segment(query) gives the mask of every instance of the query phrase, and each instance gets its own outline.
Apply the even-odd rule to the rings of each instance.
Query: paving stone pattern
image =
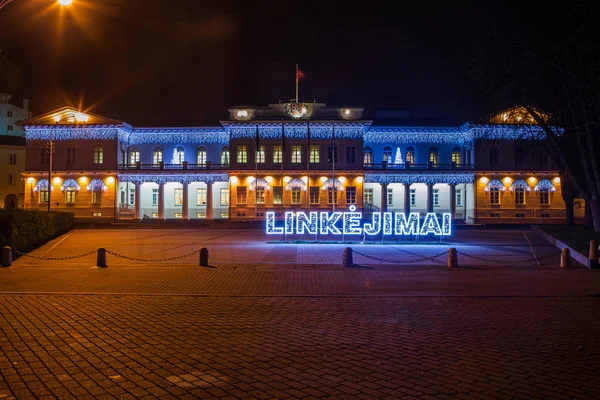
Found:
[[[381,399],[594,399],[600,397],[599,298],[346,298],[317,299],[305,298],[230,298],[107,296],[1,296],[0,301],[1,330],[0,343],[0,398],[190,398],[248,398],[271,399],[300,398]]]

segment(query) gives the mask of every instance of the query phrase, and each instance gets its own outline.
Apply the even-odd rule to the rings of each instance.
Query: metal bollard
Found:
[[[450,269],[456,267],[457,267],[457,253],[456,248],[449,248],[448,253],[448,268]]]
[[[568,248],[564,248],[561,250],[561,254],[560,267],[562,269],[571,267],[571,260],[570,249]]]
[[[2,267],[11,267],[12,265],[12,251],[11,247],[7,246],[6,245],[3,249],[2,256]]]
[[[97,251],[97,267],[105,268],[107,267],[106,258],[106,249],[104,248],[99,248]]]
[[[590,240],[589,255],[589,267],[593,269],[597,268],[599,267],[598,256],[598,252],[597,243],[595,239],[591,239],[593,240]]]
[[[353,253],[351,248],[347,246],[344,250],[343,255],[343,267],[352,267],[354,266],[353,261]]]
[[[201,248],[200,252],[199,261],[199,265],[202,266],[208,267],[209,265],[209,253],[207,249],[208,248]]]

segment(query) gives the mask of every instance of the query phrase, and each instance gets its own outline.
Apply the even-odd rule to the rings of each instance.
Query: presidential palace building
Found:
[[[120,221],[160,220],[207,221],[226,219],[244,221],[262,220],[268,210],[280,217],[287,211],[345,210],[352,205],[364,213],[380,211],[451,213],[456,223],[477,224],[504,223],[564,223],[565,211],[556,164],[543,149],[544,133],[518,108],[507,110],[476,124],[449,125],[402,123],[402,119],[364,120],[361,107],[327,107],[324,103],[276,103],[265,107],[234,107],[229,110],[230,119],[217,126],[193,127],[135,127],[123,122],[66,107],[22,122],[26,135],[25,208],[47,210],[49,197],[51,210],[74,212],[77,219],[100,219]]]

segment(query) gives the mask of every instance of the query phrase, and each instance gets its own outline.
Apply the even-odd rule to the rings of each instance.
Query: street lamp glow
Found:
[[[57,1],[59,5],[64,6],[68,6],[72,4],[73,0],[59,0]]]

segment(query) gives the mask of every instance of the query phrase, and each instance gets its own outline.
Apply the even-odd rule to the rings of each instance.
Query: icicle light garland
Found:
[[[466,138],[471,141],[475,139],[502,140],[500,139],[511,140],[523,139],[534,140],[544,140],[546,135],[542,128],[536,125],[502,125],[498,124],[476,125],[467,124],[462,125],[460,129],[465,131]],[[559,134],[562,133],[558,130],[555,131]]]
[[[473,183],[475,179],[473,174],[417,174],[413,173],[407,174],[393,173],[395,174],[375,174],[365,173],[364,183],[375,183],[388,184],[395,183],[410,184],[417,183],[434,184],[438,183],[457,184],[466,184]]]
[[[41,189],[48,189],[49,186],[48,181],[47,179],[40,179],[36,184],[33,189],[35,193]],[[51,188],[52,192],[54,190],[53,187]]]
[[[229,136],[226,132],[219,128],[175,129],[134,129],[129,138],[129,145],[148,144],[208,144],[210,143],[229,144]]]
[[[359,139],[363,137],[364,129],[364,125],[353,126],[335,125],[335,137],[341,139]],[[256,137],[256,126],[254,125],[239,127],[230,127],[231,139],[251,139]],[[286,139],[304,139],[308,137],[308,128],[306,124],[296,126],[295,125],[284,125]],[[281,125],[269,126],[258,126],[259,139],[282,139],[282,129]],[[318,139],[325,139],[327,140],[332,138],[332,125],[320,126],[316,126],[310,125],[310,132],[311,138]]]
[[[249,188],[251,191],[255,190],[257,186],[260,188],[265,188],[265,190],[270,190],[270,186],[268,182],[264,179],[263,178],[259,178],[252,181]]]
[[[451,144],[462,146],[469,141],[469,136],[455,128],[443,129],[436,129],[416,128],[408,129],[399,127],[397,128],[371,128],[364,136],[365,143],[375,143],[395,145],[402,144],[428,143]]]
[[[326,189],[335,187],[339,191],[343,191],[344,189],[343,185],[340,181],[336,179],[331,178],[327,180],[326,180],[322,186],[322,190],[326,190]]]
[[[545,180],[540,180],[537,184],[534,189],[536,192],[545,190],[553,192],[555,191],[555,187],[554,186],[550,180],[544,179]]]
[[[87,191],[96,191],[100,190],[105,192],[108,188],[103,181],[104,180],[98,179],[94,179],[90,181],[90,182],[87,186]]]
[[[524,191],[530,192],[531,190],[530,186],[529,185],[526,181],[522,179],[517,179],[519,180],[515,180],[510,187],[510,191],[514,193],[515,189],[520,189],[522,188],[526,190]]]
[[[169,182],[178,183],[205,183],[228,182],[228,174],[195,174],[191,173],[189,174],[175,174],[163,175],[141,174],[119,174],[118,176],[119,182],[140,183],[171,183]]]
[[[291,180],[290,180],[286,186],[286,190],[288,191],[294,188],[299,188],[305,191],[307,190],[306,184],[301,179],[295,178]]]
[[[105,128],[107,127],[97,128],[88,126],[84,127],[68,126],[59,126],[55,128],[38,128],[26,127],[26,140],[49,140],[51,133],[53,140],[71,140],[75,139],[94,140],[118,139],[122,141],[126,141],[128,136],[127,132],[120,128],[113,127]]]
[[[499,180],[495,179],[489,181],[486,185],[484,189],[485,192],[489,192],[491,188],[492,189],[496,189],[503,192],[506,190],[506,186]]]
[[[67,188],[75,188],[76,192],[80,190],[80,187],[76,180],[72,179],[66,179],[62,185],[61,185],[60,189],[63,193]]]

